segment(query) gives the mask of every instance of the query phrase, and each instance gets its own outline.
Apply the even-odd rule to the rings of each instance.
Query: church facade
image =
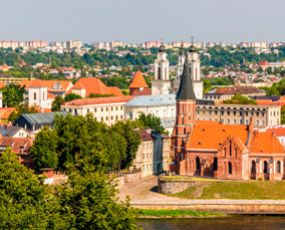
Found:
[[[193,75],[192,65],[188,62],[188,56],[186,56],[180,83],[176,97],[176,124],[173,133],[173,139],[172,143],[173,147],[175,165],[172,169],[181,175],[190,176],[203,176],[224,179],[228,179],[247,180],[251,179],[274,180],[280,180],[284,178],[284,170],[285,150],[274,133],[269,130],[261,132],[254,129],[254,125],[252,121],[247,124],[224,124],[214,121],[205,121],[196,119],[196,102],[197,98],[194,90]]]

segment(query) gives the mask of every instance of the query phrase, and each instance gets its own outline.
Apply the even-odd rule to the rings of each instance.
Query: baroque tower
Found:
[[[196,51],[193,45],[192,45],[189,50],[188,55],[189,64],[191,69],[191,73],[195,95],[197,99],[202,99],[203,97],[203,82],[201,79],[201,75],[200,62],[199,55]]]
[[[183,71],[183,67],[185,62],[185,57],[186,55],[188,58],[188,62],[190,66],[192,79],[193,87],[195,94],[196,98],[198,99],[202,99],[203,97],[203,82],[201,79],[201,75],[200,62],[199,55],[192,44],[189,50],[185,56],[184,51],[183,47],[182,45],[179,52],[177,70],[177,74],[176,78],[174,82],[174,89],[178,90],[180,84],[182,71]]]
[[[195,122],[196,104],[196,98],[195,93],[193,87],[192,77],[191,75],[193,71],[192,70],[188,63],[188,57],[186,54],[186,59],[184,65],[183,73],[182,74],[179,88],[177,92],[176,99],[176,122],[173,135],[173,144],[175,157],[175,161],[178,165],[178,162],[184,159],[183,155],[185,147],[186,141],[192,130]]]
[[[152,95],[165,94],[169,94],[171,87],[171,82],[169,78],[169,62],[167,58],[167,55],[164,44],[159,49],[159,51],[157,55],[157,60],[156,58],[154,66],[155,68],[155,73],[154,80],[150,83],[152,83]]]

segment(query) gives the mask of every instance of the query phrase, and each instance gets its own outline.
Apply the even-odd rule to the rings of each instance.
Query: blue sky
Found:
[[[50,41],[57,40],[79,39],[87,42],[111,40],[121,40],[131,42],[140,42],[148,40],[158,40],[162,38],[166,41],[179,40],[190,40],[190,36],[194,36],[196,41],[221,41],[229,43],[235,43],[241,41],[285,41],[285,31],[284,27],[285,17],[285,0],[279,0],[80,0],[2,0],[1,5],[0,21],[1,19],[0,40],[10,39],[15,40],[32,40],[41,39]]]

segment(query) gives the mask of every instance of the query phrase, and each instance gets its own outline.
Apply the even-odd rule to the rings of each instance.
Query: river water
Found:
[[[209,230],[281,230],[285,230],[285,217],[259,216],[243,216],[241,217],[222,218],[212,219],[211,218],[205,219],[141,219],[137,221],[138,225],[142,227],[143,229],[148,230]]]

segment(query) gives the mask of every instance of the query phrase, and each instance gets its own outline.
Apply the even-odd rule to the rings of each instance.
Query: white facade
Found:
[[[125,106],[126,118],[127,119],[135,120],[138,119],[141,114],[150,115],[148,114],[153,115],[160,118],[163,127],[171,134],[175,123],[176,115],[176,103],[175,96],[174,94],[170,94],[168,95],[160,95],[144,96],[136,97],[128,102]]]
[[[114,124],[118,121],[125,120],[125,107],[124,107],[127,101],[125,100],[121,102],[109,102],[101,103],[95,102],[92,104],[82,104],[82,105],[71,102],[66,104],[62,106],[62,110],[66,112],[70,113],[74,115],[80,115],[85,116],[89,113],[92,114],[95,119],[100,122],[100,121],[103,122],[109,126]]]
[[[189,51],[191,52],[187,52],[189,64],[190,65],[191,73],[195,95],[197,99],[202,99],[203,97],[203,82],[201,79],[201,72],[199,55],[198,53],[192,50]],[[178,58],[177,73],[176,80],[175,78],[174,85],[174,89],[177,90],[178,90],[180,84],[181,76],[183,71],[183,67],[185,62],[185,56],[182,51]]]
[[[44,86],[41,86],[37,87],[30,87],[28,90],[28,106],[30,107],[37,106],[41,108],[42,109],[50,109],[52,105],[52,100],[48,99],[48,88]]]
[[[157,55],[157,59],[156,59],[154,64],[155,72],[154,80],[152,82],[152,95],[165,94],[169,94],[171,87],[171,83],[169,77],[169,62],[167,58],[167,54],[164,49],[165,48],[161,47]]]

